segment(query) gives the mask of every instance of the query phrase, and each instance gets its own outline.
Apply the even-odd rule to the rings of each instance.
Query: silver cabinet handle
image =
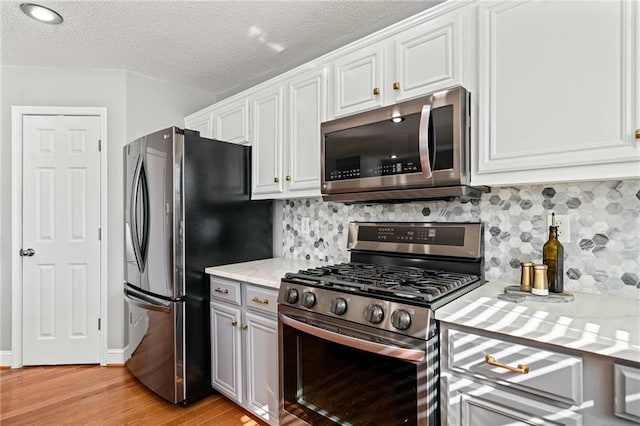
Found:
[[[19,252],[20,256],[27,257],[31,257],[35,255],[35,250],[31,249],[33,248],[31,248],[25,249],[21,249]]]

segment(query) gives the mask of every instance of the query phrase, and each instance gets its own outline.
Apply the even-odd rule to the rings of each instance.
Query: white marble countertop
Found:
[[[507,283],[489,282],[436,310],[436,319],[445,322],[484,330],[506,335],[612,357],[640,363],[640,300],[628,299],[576,292],[574,301],[567,303],[552,303],[530,302],[513,303],[498,299],[497,295],[503,292]]]
[[[296,272],[302,269],[312,268],[327,263],[325,262],[285,258],[271,258],[261,260],[205,268],[205,273],[212,275],[236,280],[278,289],[280,286],[281,278],[288,272]]]

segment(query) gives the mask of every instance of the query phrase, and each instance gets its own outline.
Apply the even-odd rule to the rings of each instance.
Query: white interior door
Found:
[[[23,250],[31,249],[34,254],[23,256],[23,365],[100,363],[100,337],[99,328],[100,306],[100,158],[99,145],[101,122],[99,116],[23,116],[23,227],[22,234]]]

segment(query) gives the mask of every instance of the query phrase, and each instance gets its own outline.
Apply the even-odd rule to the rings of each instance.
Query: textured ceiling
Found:
[[[159,1],[44,1],[40,3],[57,11],[65,18],[63,24],[57,26],[39,23],[25,16],[19,8],[20,1],[0,0],[0,61],[1,65],[82,68],[124,69],[162,80],[211,92],[222,98],[267,79],[379,29],[433,6],[442,0],[294,1]]]

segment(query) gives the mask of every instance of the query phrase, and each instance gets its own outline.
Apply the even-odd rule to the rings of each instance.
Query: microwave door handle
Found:
[[[431,114],[431,105],[424,105],[421,113],[419,125],[419,148],[420,160],[423,177],[428,179],[432,177],[432,172],[430,160],[429,145],[429,125]]]
[[[337,333],[310,325],[296,320],[282,314],[278,315],[282,323],[300,331],[331,342],[372,353],[407,361],[423,361],[427,352],[420,350],[402,348],[363,340],[353,337]]]

